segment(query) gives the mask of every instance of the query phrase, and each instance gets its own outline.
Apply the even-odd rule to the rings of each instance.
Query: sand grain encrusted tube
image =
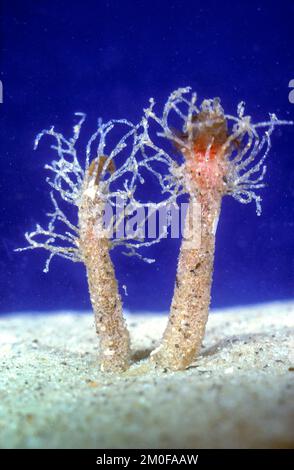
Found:
[[[85,188],[83,192],[79,209],[80,242],[80,251],[86,268],[90,297],[94,313],[96,329],[99,338],[101,370],[108,372],[119,372],[127,369],[129,365],[129,356],[130,352],[129,335],[123,316],[121,299],[119,293],[114,267],[110,255],[110,241],[103,225],[103,213],[105,202],[99,197],[98,186],[93,175],[89,176],[89,171],[85,183]]]
[[[256,191],[264,186],[263,180],[266,170],[264,163],[271,146],[270,136],[276,125],[293,124],[292,122],[278,120],[274,114],[270,114],[270,121],[252,124],[250,116],[244,116],[245,108],[244,102],[239,103],[236,116],[226,115],[218,98],[203,100],[199,108],[196,104],[196,93],[190,94],[190,87],[175,90],[166,102],[161,118],[154,113],[154,100],[150,99],[150,108],[146,110],[146,117],[155,121],[162,128],[158,135],[171,141],[181,155],[183,163],[175,170],[171,164],[171,174],[179,180],[190,200],[190,208],[199,203],[201,215],[201,223],[194,226],[195,236],[200,235],[199,246],[191,246],[190,240],[184,235],[179,257],[173,298],[171,304],[169,320],[162,339],[157,349],[151,354],[151,360],[156,366],[173,370],[183,369],[189,366],[197,357],[203,340],[209,311],[215,247],[215,234],[219,217],[222,198],[226,195],[231,195],[241,203],[255,202],[257,214],[261,214],[261,197]],[[175,129],[175,119],[182,121],[182,128]],[[265,128],[264,135],[259,135],[259,128]],[[188,216],[186,229],[190,225]]]
[[[152,353],[152,360],[158,365],[176,370],[185,368],[193,361],[200,349],[204,335],[207,321],[211,295],[211,290],[215,245],[215,232],[220,210],[221,198],[216,199],[213,195],[209,195],[204,203],[200,206],[201,220],[195,229],[200,230],[200,238],[198,247],[198,236],[194,241],[184,235],[181,247],[179,257],[173,298],[170,311],[170,316],[160,347]],[[192,204],[198,205],[197,199],[192,195],[190,199],[190,207],[186,219],[185,232],[191,231],[191,221],[189,217],[193,212]]]
[[[79,120],[73,127],[73,136],[67,139],[52,127],[39,133],[35,140],[35,150],[44,136],[52,137],[55,143],[52,147],[57,153],[56,158],[44,166],[50,173],[46,180],[50,186],[53,211],[47,214],[50,220],[47,226],[36,225],[36,229],[25,234],[28,245],[18,251],[37,249],[43,249],[50,253],[43,272],[48,272],[51,260],[56,256],[76,262],[82,262],[86,267],[88,283],[100,348],[100,366],[103,372],[123,372],[129,367],[130,345],[129,336],[122,312],[122,305],[114,268],[109,251],[115,247],[124,246],[123,253],[129,256],[136,256],[149,263],[154,261],[138,252],[141,247],[147,247],[161,240],[161,234],[151,241],[143,239],[135,230],[121,230],[121,225],[125,224],[125,214],[130,219],[134,212],[143,215],[139,223],[138,232],[145,225],[150,207],[154,211],[175,202],[177,195],[177,186],[169,186],[160,173],[152,166],[158,162],[169,167],[170,159],[164,157],[148,136],[148,126],[145,117],[136,125],[124,119],[105,122],[99,119],[97,129],[90,137],[86,145],[86,156],[84,164],[78,158],[77,142],[86,116],[82,113],[75,113]],[[146,176],[146,172],[152,173],[167,198],[157,203],[145,202],[137,198],[137,188],[146,182],[141,173]],[[104,211],[111,217],[104,227]],[[67,204],[74,206],[74,211],[67,212]],[[143,151],[146,144],[150,147],[148,155]],[[73,213],[77,215],[72,222]]]

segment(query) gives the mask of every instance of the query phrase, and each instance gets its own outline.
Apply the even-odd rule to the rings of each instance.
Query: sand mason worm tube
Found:
[[[145,183],[140,171],[152,171],[162,185],[164,178],[151,169],[156,158],[155,154],[147,156],[143,148],[148,139],[145,117],[137,126],[125,120],[113,120],[104,124],[100,122],[97,130],[89,139],[86,149],[86,159],[84,167],[80,164],[77,154],[76,145],[86,115],[77,113],[81,120],[74,127],[73,138],[67,139],[54,129],[44,130],[37,136],[35,143],[36,148],[41,138],[46,135],[53,137],[56,143],[51,147],[57,152],[57,158],[44,167],[52,173],[46,180],[52,189],[50,195],[55,210],[47,216],[51,218],[47,229],[37,225],[35,230],[25,235],[29,245],[19,250],[42,248],[50,252],[44,271],[48,271],[51,259],[56,255],[77,262],[83,262],[86,268],[90,295],[95,317],[96,329],[100,339],[100,362],[102,370],[108,372],[124,371],[128,366],[130,359],[130,346],[129,335],[122,312],[122,305],[114,269],[110,256],[110,250],[117,246],[124,245],[127,255],[136,255],[147,261],[151,261],[138,253],[138,249],[158,242],[160,237],[150,242],[124,232],[118,236],[118,227],[122,220],[114,216],[106,230],[103,218],[103,214],[107,205],[113,209],[119,200],[121,205],[128,207],[128,215],[139,208],[146,207],[135,196],[137,185]],[[76,207],[78,223],[72,223],[61,206],[64,202]],[[118,141],[107,149],[107,141],[113,129],[119,134]],[[156,209],[157,205],[150,202],[147,206]],[[117,127],[125,129],[122,133],[117,132]],[[140,224],[145,225],[144,217]]]
[[[79,225],[79,251],[86,268],[90,297],[95,319],[96,330],[100,340],[100,352],[101,370],[106,371],[120,371],[128,369],[130,353],[130,344],[129,335],[123,315],[121,298],[119,292],[113,264],[110,257],[111,242],[104,224],[104,209],[107,202],[99,190],[99,162],[103,162],[105,156],[93,160],[86,173],[78,209]]]
[[[215,244],[215,235],[223,196],[231,195],[241,203],[255,201],[257,214],[261,214],[261,197],[255,192],[264,186],[263,179],[266,169],[264,163],[271,146],[270,137],[276,125],[293,124],[279,119],[271,113],[269,121],[253,124],[250,117],[243,114],[245,109],[243,101],[238,105],[237,116],[225,115],[219,99],[204,100],[198,109],[196,105],[196,93],[190,94],[190,88],[183,88],[172,93],[165,106],[162,116],[158,117],[154,111],[154,99],[146,113],[147,118],[156,121],[161,128],[159,135],[171,141],[183,157],[183,164],[175,171],[171,166],[171,171],[181,183],[190,200],[190,206],[199,203],[201,210],[201,225],[196,224],[195,229],[200,237],[200,246],[192,246],[184,237],[181,247],[169,320],[160,345],[152,354],[152,361],[159,366],[177,370],[187,368],[196,357],[200,349],[204,335],[209,311]],[[180,131],[176,132],[170,116],[174,113],[183,122]],[[266,130],[262,135],[259,130]]]

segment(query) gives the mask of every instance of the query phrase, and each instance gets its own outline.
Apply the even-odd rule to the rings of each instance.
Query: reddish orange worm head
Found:
[[[189,145],[182,150],[186,163],[187,168],[191,176],[193,181],[197,183],[198,190],[217,190],[223,192],[225,187],[226,176],[228,165],[228,157],[231,152],[230,147],[228,149],[225,145],[229,137],[227,122],[225,116],[216,111],[211,111],[203,110],[193,117],[191,121],[191,128],[185,133],[181,134],[181,139]]]

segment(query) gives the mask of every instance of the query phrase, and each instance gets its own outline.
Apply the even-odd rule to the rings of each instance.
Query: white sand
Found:
[[[193,366],[184,372],[168,373],[144,372],[144,363],[134,365],[129,372],[120,377],[104,376],[98,370],[97,345],[92,316],[67,313],[53,315],[4,317],[0,321],[0,353],[1,365],[0,388],[0,448],[179,448],[294,447],[294,303],[273,303],[247,308],[235,308],[211,315],[202,353]],[[130,316],[129,320],[136,360],[143,358],[159,339],[165,324],[165,317],[151,316]]]

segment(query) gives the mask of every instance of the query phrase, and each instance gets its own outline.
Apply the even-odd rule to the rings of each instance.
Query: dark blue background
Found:
[[[4,104],[0,105],[1,128],[0,177],[1,184],[0,253],[0,312],[31,310],[89,309],[84,266],[59,259],[54,260],[48,275],[42,273],[46,253],[40,252],[13,253],[13,248],[24,245],[23,233],[33,228],[36,222],[44,223],[50,204],[43,166],[51,158],[45,144],[37,153],[33,152],[33,140],[38,131],[53,124],[67,134],[71,131],[74,111],[81,110],[88,114],[86,130],[93,132],[98,115],[107,119],[124,117],[136,121],[151,95],[162,104],[171,91],[179,86],[192,85],[201,98],[220,96],[227,112],[234,112],[237,102],[246,100],[248,113],[256,120],[263,120],[269,111],[277,113],[279,117],[294,119],[294,106],[288,102],[288,82],[294,75],[294,1],[139,1],[69,1],[59,0],[31,1],[1,0],[1,78],[4,88]],[[225,198],[218,231],[212,305],[216,307],[289,298],[293,296],[293,128],[283,128],[274,134],[272,151],[269,158],[267,180],[269,187],[263,191],[264,199],[262,217],[256,217],[254,205],[244,206],[229,198]],[[155,265],[147,265],[114,252],[114,259],[120,283],[128,286],[128,296],[124,298],[125,306],[133,310],[167,309],[171,298],[175,273],[178,243],[167,239],[153,250],[159,260]]]

